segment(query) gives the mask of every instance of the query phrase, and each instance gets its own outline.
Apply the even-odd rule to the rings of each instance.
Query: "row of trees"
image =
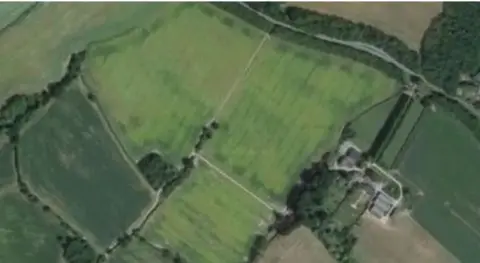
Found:
[[[187,260],[181,255],[177,252],[175,252],[168,248],[159,248],[155,247],[154,249],[159,251],[161,259],[161,263],[187,263]],[[148,246],[152,246],[152,245],[145,237],[138,235],[134,236],[141,242]]]
[[[200,152],[203,147],[204,143],[212,138],[215,130],[217,130],[219,127],[219,123],[215,120],[213,120],[213,121],[206,125],[202,127],[202,129],[197,142],[194,147],[194,148],[196,152]]]
[[[323,52],[336,55],[342,57],[348,58],[376,69],[381,72],[382,72],[391,78],[396,80],[401,83],[405,83],[405,74],[393,64],[387,62],[366,52],[360,51],[350,47],[321,40],[311,36],[293,31],[286,28],[277,26],[270,30],[270,35],[274,36],[299,45]]]
[[[283,8],[281,4],[268,2],[270,3],[248,3],[252,8],[268,15],[275,19],[303,30],[311,34],[321,33],[336,38],[344,40],[361,41],[360,37],[367,37],[373,41],[374,40],[379,43],[387,43],[388,48],[382,45],[377,45],[378,47],[388,49],[385,51],[397,50],[399,60],[412,67],[412,69],[418,68],[416,58],[416,52],[405,49],[402,42],[397,41],[377,30],[371,27],[353,23],[338,17],[323,15],[294,7],[287,7]],[[329,53],[348,58],[370,66],[403,83],[405,79],[404,73],[394,65],[368,53],[343,45],[321,40],[306,34],[296,32],[281,26],[276,26],[260,16],[255,12],[238,3],[216,3],[215,5],[241,18],[247,22],[260,29],[267,32],[271,35],[299,45],[314,49],[322,52]],[[410,60],[415,62],[409,63],[402,60]]]
[[[16,140],[19,132],[24,123],[31,119],[32,115],[40,108],[44,106],[53,98],[57,97],[70,85],[73,80],[77,78],[80,73],[82,64],[85,59],[86,54],[85,50],[77,53],[72,54],[68,63],[66,72],[60,80],[48,84],[45,90],[33,94],[25,95],[14,95],[7,99],[0,109],[0,132],[7,134],[11,140]]]
[[[423,37],[420,51],[422,72],[427,79],[438,86],[443,88],[450,94],[454,94],[459,83],[461,73],[470,75],[479,73],[480,67],[480,19],[480,7],[477,3],[457,2],[451,2],[449,3],[443,3],[443,11],[433,19],[429,27],[426,31]]]
[[[150,185],[155,191],[165,186],[169,182],[176,177],[179,171],[176,167],[168,162],[160,155],[154,152],[151,152],[144,156],[137,164],[137,166]]]
[[[277,20],[293,26],[311,34],[323,34],[338,39],[348,41],[357,41],[367,43],[377,47],[383,50],[394,58],[414,71],[419,71],[420,67],[419,56],[418,52],[410,48],[402,41],[396,37],[389,35],[378,29],[369,25],[359,22],[353,22],[338,16],[319,13],[298,7],[290,6],[286,6],[282,3],[268,2],[253,2],[248,4],[256,10],[268,15]]]
[[[255,12],[246,8],[239,3],[229,2],[212,2],[213,5],[243,19],[244,21],[261,30],[265,32],[269,32],[273,25],[267,20],[260,16]]]

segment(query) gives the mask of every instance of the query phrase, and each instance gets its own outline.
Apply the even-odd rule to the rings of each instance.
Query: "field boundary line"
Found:
[[[456,210],[450,207],[448,207],[448,211],[456,218],[459,220],[478,237],[480,237],[480,232],[474,227],[465,219],[459,214],[456,211]]]
[[[252,54],[249,59],[242,72],[238,75],[233,83],[230,88],[228,92],[225,96],[223,100],[217,108],[214,114],[214,119],[216,119],[237,88],[243,79],[244,81],[245,77],[247,77],[250,71],[252,65],[254,61],[267,39],[270,39],[269,33],[267,32],[266,31],[261,41],[258,45],[256,49]]]
[[[142,186],[147,189],[151,199],[154,199],[156,195],[155,191],[153,191],[134,161],[128,153],[115,132],[112,127],[102,107],[100,102],[93,102],[95,103],[90,103],[90,105],[100,118],[103,127],[106,131],[116,146],[118,151],[128,165],[133,171],[139,180]],[[93,92],[93,90],[84,80],[82,73],[78,78],[79,86],[79,90],[84,97],[86,95],[82,93],[82,89],[85,89],[89,92]]]
[[[196,154],[197,157],[211,168],[213,169],[222,176],[240,188],[259,202],[266,207],[271,210],[276,211],[274,207],[270,205],[252,192],[246,188],[244,186],[234,179],[227,174],[218,167],[212,163],[207,159],[201,155],[200,154]]]
[[[435,244],[441,248],[454,259],[457,261],[454,263],[461,263],[459,259],[438,240],[435,237],[431,232],[424,227],[418,222],[416,220],[412,215],[411,211],[408,211],[408,212],[404,210],[404,212],[400,212],[398,215],[406,217],[416,226],[427,234],[428,234],[429,237],[434,240]]]
[[[0,199],[4,196],[11,193],[16,193],[17,187],[16,183],[14,182],[12,182],[8,184],[1,187],[0,188]]]

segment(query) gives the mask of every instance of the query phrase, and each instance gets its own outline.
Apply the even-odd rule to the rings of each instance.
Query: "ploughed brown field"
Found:
[[[365,215],[358,230],[359,239],[354,249],[354,257],[361,263],[412,263],[416,262],[427,263],[459,263],[459,261],[449,252],[412,218],[407,213],[403,212],[393,217],[391,221],[385,225],[370,217]]]
[[[403,41],[410,47],[418,50],[420,46],[421,40],[424,32],[428,27],[432,18],[442,11],[442,2],[296,2],[289,4],[324,13],[335,15],[348,19],[355,22],[362,22],[374,26],[388,34],[394,35]]]

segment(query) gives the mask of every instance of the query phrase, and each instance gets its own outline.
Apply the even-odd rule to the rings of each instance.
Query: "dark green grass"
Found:
[[[140,241],[136,238],[126,247],[120,247],[111,258],[110,263],[168,263],[172,263],[172,261],[164,256],[161,250],[147,243],[147,241]]]
[[[107,245],[130,225],[140,215],[141,211],[149,202],[149,191],[144,187],[132,168],[128,165],[102,124],[97,114],[80,92],[75,89],[71,89],[58,101],[50,108],[48,113],[22,136],[20,143],[20,163],[23,175],[40,197],[50,202],[75,220],[84,231],[91,232],[101,246]]]
[[[389,114],[398,99],[398,94],[383,101],[363,112],[361,114],[351,121],[351,127],[355,133],[355,135],[352,140],[359,148],[365,151],[369,149],[375,138]]]
[[[52,263],[57,262],[60,256],[60,247],[57,243],[56,236],[63,233],[61,229],[55,224],[57,222],[51,222],[42,214],[43,212],[28,203],[17,194],[11,193],[3,195],[0,199],[0,262],[5,263]]]
[[[12,160],[12,146],[8,144],[4,144],[3,146],[0,146],[0,188],[11,183],[13,183],[14,179],[14,170]]]
[[[414,218],[459,259],[464,263],[477,262],[480,257],[480,190],[478,192],[480,164],[480,143],[475,139],[467,128],[437,107],[437,112],[425,110],[416,128],[414,136],[407,150],[399,167],[403,176],[422,190],[424,195],[423,200],[414,205]]]

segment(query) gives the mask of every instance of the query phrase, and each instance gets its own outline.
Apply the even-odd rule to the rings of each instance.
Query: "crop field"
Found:
[[[271,242],[259,262],[260,263],[290,263],[294,262],[309,263],[334,263],[337,261],[331,257],[327,250],[320,241],[308,228],[301,226],[287,236],[282,236],[280,235]]]
[[[143,231],[147,240],[159,244],[165,244],[177,251],[182,251],[188,262],[205,263],[230,263],[243,262],[242,258],[248,253],[248,248],[255,232],[265,230],[269,222],[266,221],[270,215],[270,210],[236,185],[205,166],[198,166],[189,179],[180,186],[167,200],[150,220]]]
[[[112,123],[133,155],[138,156],[156,147],[169,158],[178,161],[192,150],[202,126],[213,117],[215,109],[219,106],[237,78],[242,75],[246,64],[261,42],[263,34],[245,23],[207,4],[164,3],[160,16],[151,26],[137,30],[128,36],[92,46],[90,50],[85,79],[88,84],[96,93],[110,118]]]
[[[336,15],[355,22],[362,22],[378,28],[388,34],[396,36],[412,48],[419,50],[422,37],[424,32],[428,27],[431,20],[442,11],[442,2],[436,2],[423,3],[417,2],[402,3],[398,2],[379,2],[375,3],[361,2],[350,3],[330,2],[297,2],[289,4],[328,14]]]
[[[14,171],[12,155],[12,146],[9,144],[3,144],[3,146],[0,142],[0,165],[1,169],[0,176],[0,189],[5,186],[9,184],[14,182]]]
[[[366,151],[369,149],[375,138],[389,114],[398,99],[398,96],[393,96],[372,107],[354,118],[351,122],[351,127],[355,134],[352,140],[361,150]]]
[[[45,88],[47,83],[59,79],[63,71],[64,64],[70,54],[83,48],[92,41],[98,41],[119,34],[137,24],[141,24],[162,7],[158,4],[120,3],[39,3],[37,7],[26,17],[0,34],[0,57],[3,57],[0,61],[0,104],[6,98],[16,93],[22,93],[35,92]],[[7,9],[0,7],[0,14]]]
[[[120,248],[117,251],[108,262],[111,263],[170,263],[170,261],[165,260],[165,258],[159,250],[152,246],[147,243],[140,241],[136,238],[125,247]]]
[[[89,240],[103,247],[108,244],[121,233],[127,229],[141,213],[150,201],[150,193],[146,185],[139,180],[140,176],[126,161],[104,127],[96,112],[78,90],[70,88],[49,110],[45,116],[22,136],[19,155],[22,174],[35,192],[44,200],[50,204],[54,210],[60,210],[62,215],[80,226]]]
[[[250,189],[255,189],[274,198],[283,197],[289,187],[298,178],[297,174],[313,155],[324,152],[337,144],[338,136],[345,122],[355,114],[388,97],[395,91],[396,82],[377,71],[362,64],[343,58],[313,51],[286,43],[273,38],[264,44],[251,67],[250,71],[219,115],[220,128],[206,147],[207,154],[228,173],[234,176]]]
[[[415,126],[421,118],[422,113],[424,109],[423,105],[418,101],[414,101],[410,106],[402,121],[392,137],[388,143],[388,145],[383,152],[380,158],[381,163],[387,167],[393,167],[395,160],[401,151],[402,146],[406,143],[408,137],[413,131]]]
[[[360,263],[461,263],[456,258],[406,213],[398,213],[386,224],[379,223],[376,219],[364,216],[356,232],[358,236],[358,240],[353,252],[353,256]],[[472,261],[466,261],[463,263],[468,263]]]
[[[436,113],[429,110],[425,111],[415,129],[414,137],[409,144],[399,166],[401,174],[421,189],[424,195],[423,199],[415,205],[413,213],[414,218],[441,243],[463,262],[476,262],[480,256],[480,218],[478,210],[480,206],[480,193],[477,186],[479,182],[478,172],[480,168],[480,144],[463,124],[451,117],[448,113],[437,107]]]
[[[21,196],[14,193],[9,193],[0,197],[0,262],[25,263],[52,262],[57,262],[60,256],[60,247],[57,243],[56,236],[63,233],[59,227],[54,222],[50,222],[42,213],[39,209],[38,212],[35,207],[23,200]]]
[[[9,25],[17,19],[20,15],[31,7],[34,3],[35,2],[3,2],[1,3],[0,4],[0,32]]]

